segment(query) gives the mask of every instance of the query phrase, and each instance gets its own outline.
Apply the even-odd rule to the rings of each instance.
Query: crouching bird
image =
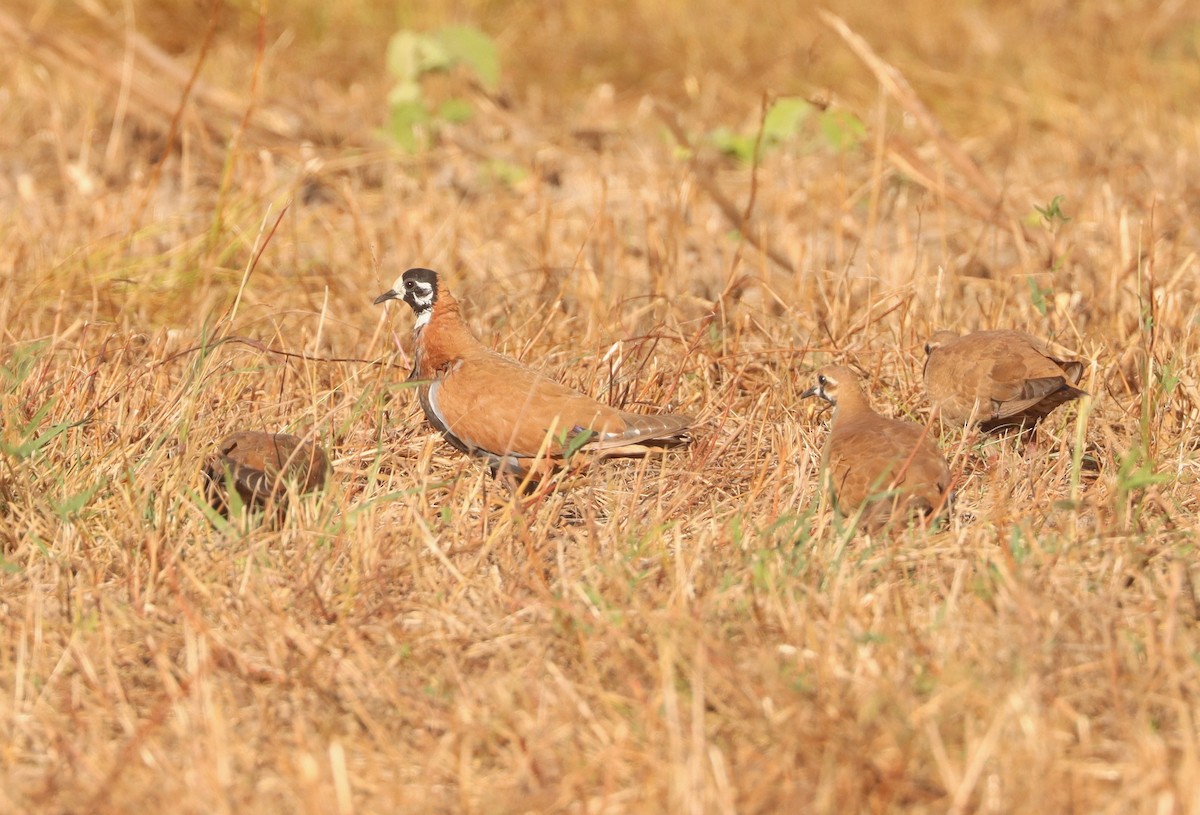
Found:
[[[391,288],[373,300],[376,305],[392,300],[404,300],[416,314],[414,366],[409,380],[419,382],[418,399],[428,421],[459,451],[487,459],[493,471],[524,477],[536,463],[559,464],[568,453],[594,452],[602,457],[642,455],[651,449],[688,444],[693,418],[675,414],[641,415],[615,409],[540,374],[517,361],[486,348],[463,323],[458,302],[440,282],[436,271],[415,267],[404,272]]]
[[[330,468],[328,456],[320,446],[290,434],[252,431],[238,431],[230,434],[221,441],[215,453],[207,458],[203,471],[206,497],[217,511],[228,518],[231,502],[230,488],[236,491],[245,507],[252,509],[261,509],[273,504],[280,522],[286,512],[289,484],[300,494],[321,490],[327,481]]]
[[[828,366],[817,371],[815,385],[802,393],[802,398],[818,396],[834,405],[831,427],[822,452],[822,471],[838,511],[849,518],[861,508],[860,527],[876,531],[894,520],[905,521],[910,514],[928,515],[949,507],[951,479],[946,461],[925,427],[911,422],[883,417],[872,410],[855,374],[845,366]]]
[[[1009,428],[1033,427],[1058,406],[1087,394],[1074,386],[1081,380],[1084,368],[1082,362],[1058,360],[1037,340],[1025,332],[1014,330],[988,330],[960,336],[953,331],[937,331],[925,345],[927,357],[924,372],[926,390],[931,402],[946,420],[961,423],[972,421],[988,432]]]

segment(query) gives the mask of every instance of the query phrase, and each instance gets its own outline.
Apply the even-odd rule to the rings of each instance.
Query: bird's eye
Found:
[[[827,377],[824,375],[818,375],[818,384],[821,386],[825,386],[827,383]]]
[[[409,290],[413,289],[415,285],[414,281],[410,280],[404,282],[405,288]]]
[[[926,343],[924,347],[924,348],[926,355],[928,355],[932,352],[932,347],[930,343]]]

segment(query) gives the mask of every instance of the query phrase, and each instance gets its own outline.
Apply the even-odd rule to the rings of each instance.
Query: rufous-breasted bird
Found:
[[[925,345],[927,357],[924,372],[926,392],[933,405],[947,421],[962,423],[974,420],[984,432],[1008,427],[1033,426],[1061,404],[1087,394],[1076,387],[1085,368],[1081,362],[1059,360],[1044,345],[1025,332],[1014,330],[978,331],[961,336],[952,331],[937,331]]]
[[[838,511],[845,516],[852,516],[862,507],[860,526],[869,529],[878,529],[894,519],[903,522],[911,512],[926,515],[949,506],[951,475],[945,459],[930,434],[929,428],[911,422],[883,417],[872,410],[856,375],[846,366],[827,366],[816,372],[814,385],[802,393],[802,398],[816,395],[834,405],[831,427],[823,448],[822,471]]]
[[[485,347],[464,324],[458,303],[433,270],[415,267],[404,272],[374,303],[403,300],[416,314],[414,366],[409,379],[418,382],[418,399],[427,419],[459,451],[486,458],[494,471],[523,475],[540,459],[554,466],[568,453],[593,452],[603,457],[641,455],[652,449],[688,444],[693,418],[672,414],[642,415],[615,409],[551,379],[510,358]]]
[[[206,495],[213,507],[227,515],[230,503],[227,489],[230,485],[239,495],[244,505],[251,508],[261,508],[273,501],[282,516],[286,508],[288,483],[299,493],[313,492],[325,486],[330,467],[327,455],[319,446],[289,434],[252,431],[238,431],[227,436],[220,443],[216,452],[206,460],[204,471]]]

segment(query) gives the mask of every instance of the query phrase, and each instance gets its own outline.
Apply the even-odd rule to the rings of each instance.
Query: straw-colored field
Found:
[[[0,12],[0,811],[68,813],[773,812],[1183,813],[1200,811],[1200,641],[1196,554],[1200,504],[1200,9],[1188,2],[840,3],[836,18],[769,2],[459,3],[274,2],[261,23],[254,3],[15,2]],[[836,519],[817,482],[829,411],[801,395],[819,364],[857,365],[879,412],[924,422],[923,342],[939,328],[1022,327],[1087,365],[1084,399],[1052,413],[1033,445],[933,426],[959,485],[955,516],[945,528],[860,536]],[[524,502],[430,430],[408,385],[411,312],[371,303],[409,265],[440,269],[483,341],[605,401],[647,413],[666,408],[700,418],[690,449],[650,459],[603,462]],[[335,461],[326,491],[294,502],[283,525],[216,519],[201,495],[200,469],[221,436],[234,429],[283,430],[317,439]],[[387,39],[402,28],[424,34],[451,22],[479,29],[497,45],[501,81],[488,91],[464,68],[419,79],[424,101],[465,100],[473,113],[410,153],[388,140]],[[720,142],[750,159],[765,107],[780,98],[807,115],[763,143],[758,164],[720,152]]]

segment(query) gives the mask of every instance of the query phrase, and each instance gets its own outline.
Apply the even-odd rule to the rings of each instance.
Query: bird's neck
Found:
[[[458,303],[449,292],[441,291],[423,325],[419,319],[415,331],[418,356],[418,374],[424,378],[431,378],[459,359],[482,347],[480,343],[463,322]]]
[[[839,421],[847,422],[864,415],[868,415],[873,412],[865,394],[860,387],[842,384],[834,414],[834,421]]]

